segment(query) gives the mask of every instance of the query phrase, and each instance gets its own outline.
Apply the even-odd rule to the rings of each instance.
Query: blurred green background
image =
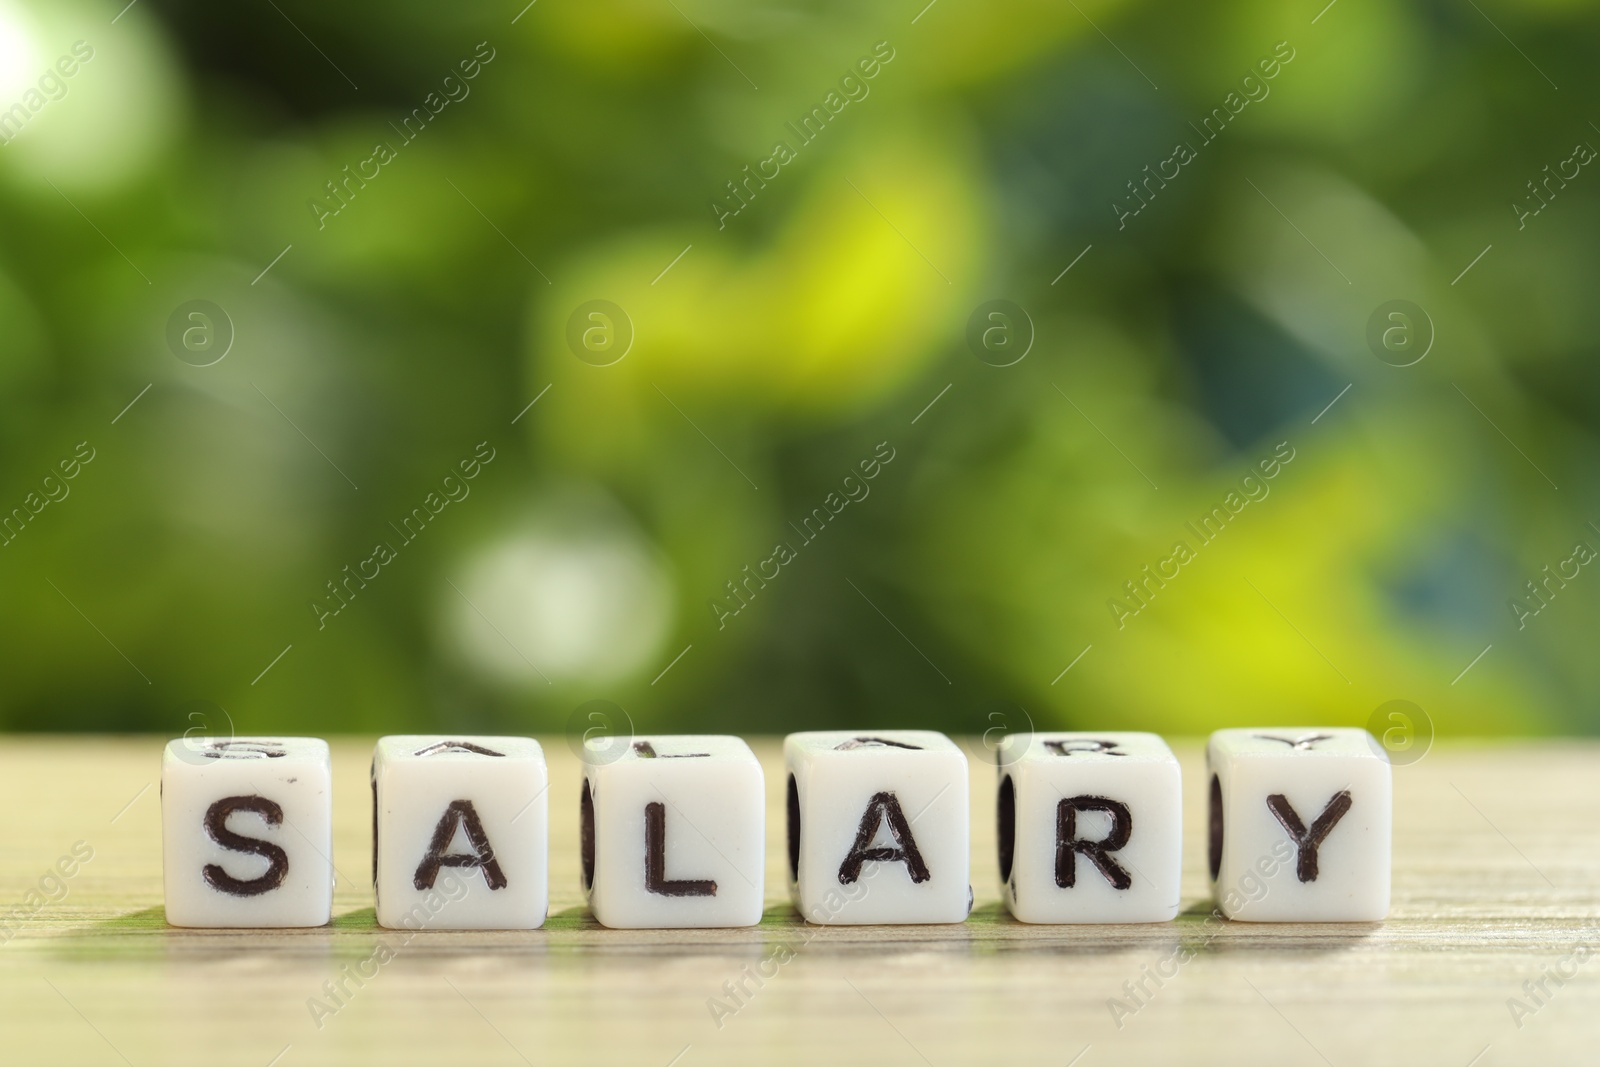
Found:
[[[506,3],[0,0],[0,680],[0,726],[14,730],[187,730],[197,709],[242,731],[559,731],[609,700],[640,729],[763,732],[841,725],[1126,727],[1185,733],[1254,721],[1360,724],[1389,699],[1415,701],[1443,735],[1597,731],[1597,607],[1597,336],[1596,7],[1581,0],[1165,4],[1014,0],[775,5],[695,0]]]

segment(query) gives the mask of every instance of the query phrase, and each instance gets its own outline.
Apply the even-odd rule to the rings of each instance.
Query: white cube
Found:
[[[819,924],[905,924],[962,922],[971,910],[968,765],[965,754],[947,736],[933,731],[889,730],[799,732],[786,737],[788,854],[792,901],[805,919]]]
[[[186,738],[170,741],[163,755],[161,786],[165,914],[169,924],[186,927],[275,928],[322,926],[331,920],[333,882],[331,761],[328,745],[321,739],[250,737],[225,740]]]
[[[1355,922],[1383,920],[1389,912],[1392,818],[1392,781],[1389,754],[1362,728],[1289,728],[1223,729],[1212,734],[1207,749],[1209,788],[1209,869],[1214,895],[1223,914],[1235,920]]]
[[[997,820],[1000,871],[1005,904],[1016,919],[1031,923],[1131,923],[1171,921],[1178,915],[1180,893],[1182,808],[1180,767],[1168,745],[1156,734],[1130,732],[1009,734],[996,750],[999,781]]]
[[[751,926],[760,922],[764,904],[765,796],[761,765],[744,740],[732,736],[658,735],[634,738],[624,747],[585,745],[580,809],[582,884],[597,922],[614,928],[698,928]]]
[[[548,908],[548,769],[540,743],[526,737],[398,735],[379,739],[371,765],[374,811],[374,882],[377,922],[383,927],[414,929],[533,929],[544,924]]]

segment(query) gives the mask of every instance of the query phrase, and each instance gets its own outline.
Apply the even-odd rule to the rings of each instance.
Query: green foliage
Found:
[[[614,701],[640,729],[763,731],[843,725],[1146,727],[1182,733],[1263,720],[1358,724],[1395,697],[1424,707],[1442,734],[1595,731],[1600,664],[1586,643],[1600,621],[1595,430],[1600,130],[1588,120],[1598,19],[1592,5],[1266,4],[1045,3],[753,6],[728,0],[250,5],[0,2],[0,292],[0,726],[15,730],[560,731],[590,699]],[[1027,318],[969,319],[991,300],[1012,301]]]

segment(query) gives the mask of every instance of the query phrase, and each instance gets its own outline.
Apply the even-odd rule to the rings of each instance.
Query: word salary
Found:
[[[947,735],[919,730],[839,731],[795,733],[786,738],[788,882],[795,910],[815,925],[960,923],[973,911],[967,756]],[[1213,732],[1207,749],[1209,881],[1222,918],[1266,922],[1377,922],[1389,914],[1393,782],[1388,754],[1365,729],[1241,730]],[[1021,922],[1043,925],[1168,922],[1178,919],[1184,807],[1178,761],[1161,737],[1144,733],[1019,735],[997,750],[996,856],[1005,907]],[[633,739],[619,761],[586,745],[577,844],[584,892],[599,924],[628,929],[755,926],[761,921],[769,791],[755,754],[737,737],[660,735]],[[546,922],[550,865],[545,752],[530,738],[403,734],[380,740],[374,754],[373,835],[375,919],[385,929],[536,929]],[[325,844],[335,819],[329,746],[318,738],[258,738],[167,745],[162,767],[166,916],[172,925],[200,928],[325,926],[332,918],[332,869]],[[354,976],[369,981],[393,952],[375,954]],[[744,1006],[735,1002],[709,1005],[714,1022]],[[537,800],[534,821],[520,830],[510,823]],[[300,826],[285,825],[284,808],[298,812]],[[323,1002],[316,1022],[343,1004]],[[249,815],[260,821],[229,826],[230,817]],[[722,908],[732,897],[754,906]],[[761,970],[769,980],[784,958]]]

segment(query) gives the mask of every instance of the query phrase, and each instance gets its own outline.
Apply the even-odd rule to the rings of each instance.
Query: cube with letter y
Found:
[[[765,834],[765,786],[761,765],[746,743],[737,737],[706,735],[656,735],[583,746],[584,776],[580,797],[580,841],[582,884],[597,922],[615,928],[702,928],[752,926],[760,921],[764,904]]]
[[[1209,788],[1209,872],[1217,904],[1227,918],[1250,921],[1362,922],[1383,920],[1389,912],[1392,817],[1392,774],[1387,752],[1362,728],[1295,728],[1223,729],[1212,734],[1207,749]]]
[[[947,736],[930,730],[802,732],[786,737],[788,852],[792,899],[805,920],[822,924],[905,924],[962,922],[971,910],[968,764],[964,753]]]
[[[377,922],[383,927],[413,929],[533,929],[544,924],[548,905],[548,769],[540,743],[528,737],[396,735],[379,739],[371,766],[374,810],[374,881]]]
[[[330,922],[333,884],[331,759],[327,743],[321,739],[252,737],[224,739],[186,738],[172,740],[164,751],[161,783],[165,916],[170,925],[189,927],[315,927]]]

